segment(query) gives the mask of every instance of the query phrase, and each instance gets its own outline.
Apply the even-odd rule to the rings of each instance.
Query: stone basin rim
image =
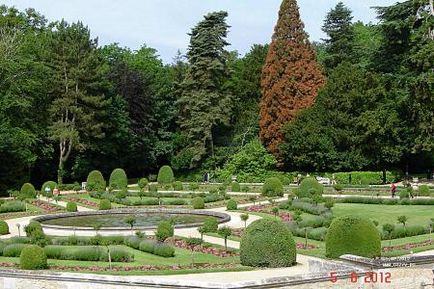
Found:
[[[86,216],[113,215],[111,214],[128,215],[134,214],[155,213],[180,214],[198,215],[216,217],[219,224],[230,222],[231,218],[230,215],[220,212],[201,210],[173,209],[167,209],[163,208],[159,209],[145,208],[129,208],[127,209],[113,209],[109,210],[87,211],[63,213],[38,216],[30,220],[32,221],[36,221],[41,223],[42,228],[58,230],[85,231],[95,231],[94,227],[79,227],[43,224],[43,222],[48,220],[72,217]],[[130,227],[124,226],[126,227],[102,227],[97,231],[111,231],[115,230],[126,231],[131,231]],[[202,225],[202,223],[192,223],[190,224],[180,224],[173,226],[176,228],[193,228]],[[157,228],[157,226],[134,226],[133,230],[152,230]]]

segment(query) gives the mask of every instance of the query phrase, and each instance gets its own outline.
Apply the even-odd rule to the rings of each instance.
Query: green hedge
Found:
[[[27,183],[23,184],[20,190],[20,194],[22,198],[27,198],[31,199],[32,198],[36,198],[36,191],[34,187],[31,183]]]
[[[368,219],[350,216],[342,217],[334,219],[329,228],[326,237],[326,256],[330,258],[338,258],[342,255],[347,254],[351,254],[371,258],[377,257],[381,256],[381,240],[379,232],[373,223]]]
[[[44,251],[41,247],[34,245],[30,245],[23,249],[20,255],[20,268],[26,270],[39,270],[48,268],[47,259],[47,257]]]
[[[164,165],[166,166],[162,166],[159,170],[157,178],[157,182],[160,184],[167,185],[172,184],[174,181],[174,176],[172,168],[170,166]]]
[[[351,203],[372,204],[395,205],[434,205],[434,199],[426,199],[418,198],[412,199],[404,198],[400,199],[396,198],[392,199],[386,199],[374,197],[362,197],[356,196],[352,197],[337,198],[333,198],[333,201],[337,203]]]
[[[106,199],[101,199],[103,200],[100,200],[99,206],[99,210],[110,210],[112,206],[111,207],[111,203],[110,201]]]
[[[292,206],[294,209],[298,209],[307,213],[315,215],[320,215],[325,213],[329,211],[325,206],[320,204],[316,205],[313,204],[305,201],[301,199],[297,199],[292,201]]]
[[[346,185],[350,184],[348,179],[351,173],[351,185],[381,185],[383,182],[383,172],[377,172],[367,171],[365,172],[355,171],[353,172],[348,172],[328,173],[324,175],[332,180],[333,174],[337,183]],[[399,175],[388,171],[386,173],[386,179],[387,183],[395,182],[399,180]]]
[[[232,199],[230,199],[227,204],[227,210],[237,210],[237,205],[238,205],[236,201]]]
[[[5,235],[9,234],[9,227],[6,221],[2,220],[0,220],[0,235]]]
[[[140,189],[144,189],[148,184],[149,183],[147,178],[142,178],[138,181],[138,185]]]
[[[203,226],[206,232],[210,232],[213,233],[217,232],[218,228],[218,222],[217,218],[210,216],[205,219]]]
[[[87,183],[86,187],[87,191],[105,191],[106,189],[106,182],[101,172],[97,170],[95,170],[90,172],[87,178]]]
[[[20,201],[7,201],[0,206],[0,213],[18,212],[22,212],[26,211],[26,205],[24,202]]]
[[[57,183],[53,181],[47,181],[42,185],[41,190],[42,191],[40,192],[45,193],[45,189],[48,187],[51,191],[52,193],[53,191],[57,186]]]
[[[314,178],[309,177],[302,180],[299,187],[297,192],[299,198],[311,198],[315,196],[321,196],[323,193],[324,188],[323,185],[319,184],[317,180]]]
[[[191,203],[193,208],[196,209],[204,209],[205,207],[205,203],[203,198],[201,197],[197,197],[193,199],[192,199]]]
[[[77,204],[74,202],[68,202],[66,206],[66,211],[69,212],[77,212]]]
[[[245,266],[260,267],[288,267],[296,264],[296,246],[291,233],[288,227],[280,221],[272,219],[260,219],[248,226],[246,232],[243,234],[240,245],[240,256],[241,264]]]
[[[234,192],[240,192],[241,190],[240,184],[237,182],[232,182],[231,185],[231,191]]]
[[[283,185],[279,178],[275,177],[267,178],[263,186],[262,191],[262,195],[265,196],[270,197],[283,196]]]
[[[172,185],[174,190],[177,191],[182,191],[183,189],[183,185],[181,181],[174,181]]]
[[[113,170],[110,176],[109,183],[110,188],[114,190],[122,190],[127,188],[128,184],[128,180],[126,172],[122,169],[120,168],[118,168]]]
[[[49,259],[69,260],[84,261],[97,261],[108,262],[108,252],[106,247],[98,246],[59,246],[52,245],[44,247],[44,251]],[[111,247],[110,250],[111,262],[130,262],[134,261],[134,254],[122,248],[116,247]]]
[[[27,244],[17,243],[15,244],[10,244],[6,246],[3,250],[3,256],[6,257],[20,257],[22,250],[27,247],[31,245]]]
[[[161,221],[158,226],[157,229],[155,236],[159,241],[164,242],[167,238],[172,237],[173,237],[174,233],[174,227],[172,223],[168,221]]]

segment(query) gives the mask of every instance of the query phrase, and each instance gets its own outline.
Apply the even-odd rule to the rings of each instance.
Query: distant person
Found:
[[[209,173],[207,172],[205,172],[203,176],[203,182],[208,183],[209,181]]]
[[[395,183],[392,183],[391,188],[391,192],[392,198],[394,198],[396,194],[397,186],[396,187]]]

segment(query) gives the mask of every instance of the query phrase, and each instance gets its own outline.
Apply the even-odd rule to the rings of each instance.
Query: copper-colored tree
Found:
[[[311,106],[314,102],[319,90],[324,84],[325,80],[320,68],[316,61],[315,51],[308,39],[308,35],[304,30],[304,25],[300,18],[299,9],[296,0],[283,0],[279,12],[279,16],[262,74],[262,95],[260,115],[260,136],[269,151],[279,158],[279,146],[282,141],[282,127],[296,116],[297,112]]]

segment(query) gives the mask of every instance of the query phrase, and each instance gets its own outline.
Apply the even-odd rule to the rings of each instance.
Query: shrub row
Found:
[[[52,239],[53,246],[54,245],[69,246],[73,246],[80,245],[78,246],[99,245],[105,244],[112,245],[120,245],[124,244],[124,236],[104,236],[98,235],[91,237],[74,236],[62,237],[56,237]]]
[[[124,243],[128,246],[138,250],[159,256],[164,257],[173,257],[175,254],[175,249],[171,246],[161,242],[157,242],[152,240],[148,240],[135,236],[127,236],[129,237],[125,237],[125,239]]]
[[[392,199],[386,199],[374,197],[363,197],[353,196],[355,197],[334,198],[333,201],[340,203],[353,203],[372,204],[395,205],[434,205],[434,199],[420,199],[422,198],[410,199],[406,198],[400,199],[396,198]]]
[[[44,248],[45,253],[49,259],[69,260],[86,261],[98,261],[107,262],[109,259],[108,250],[106,247],[96,246],[65,246],[49,245]],[[116,262],[132,262],[134,259],[134,255],[130,252],[122,248],[115,247],[111,247],[110,250],[111,261]]]
[[[299,200],[293,200],[292,203],[292,207],[296,209],[298,209],[307,213],[315,215],[320,215],[325,213],[329,211],[325,206],[320,204],[316,205],[306,202]]]
[[[319,241],[324,241],[327,232],[327,228],[323,227],[311,228],[313,227],[298,227],[294,224],[292,223],[288,225],[288,226],[292,234],[299,237],[305,238],[307,232],[307,235],[308,239],[311,239]]]
[[[21,212],[26,211],[26,205],[24,202],[20,201],[6,201],[8,202],[4,202],[0,207],[0,213],[17,212]]]
[[[379,185],[383,183],[383,172],[368,172],[370,171],[362,172],[355,171],[353,172],[344,172],[331,174],[331,173],[325,175],[332,180],[334,174],[335,181],[340,184],[349,184],[350,176],[351,173],[351,185]],[[386,174],[386,181],[389,183],[397,181],[400,177],[396,174],[388,171]]]

